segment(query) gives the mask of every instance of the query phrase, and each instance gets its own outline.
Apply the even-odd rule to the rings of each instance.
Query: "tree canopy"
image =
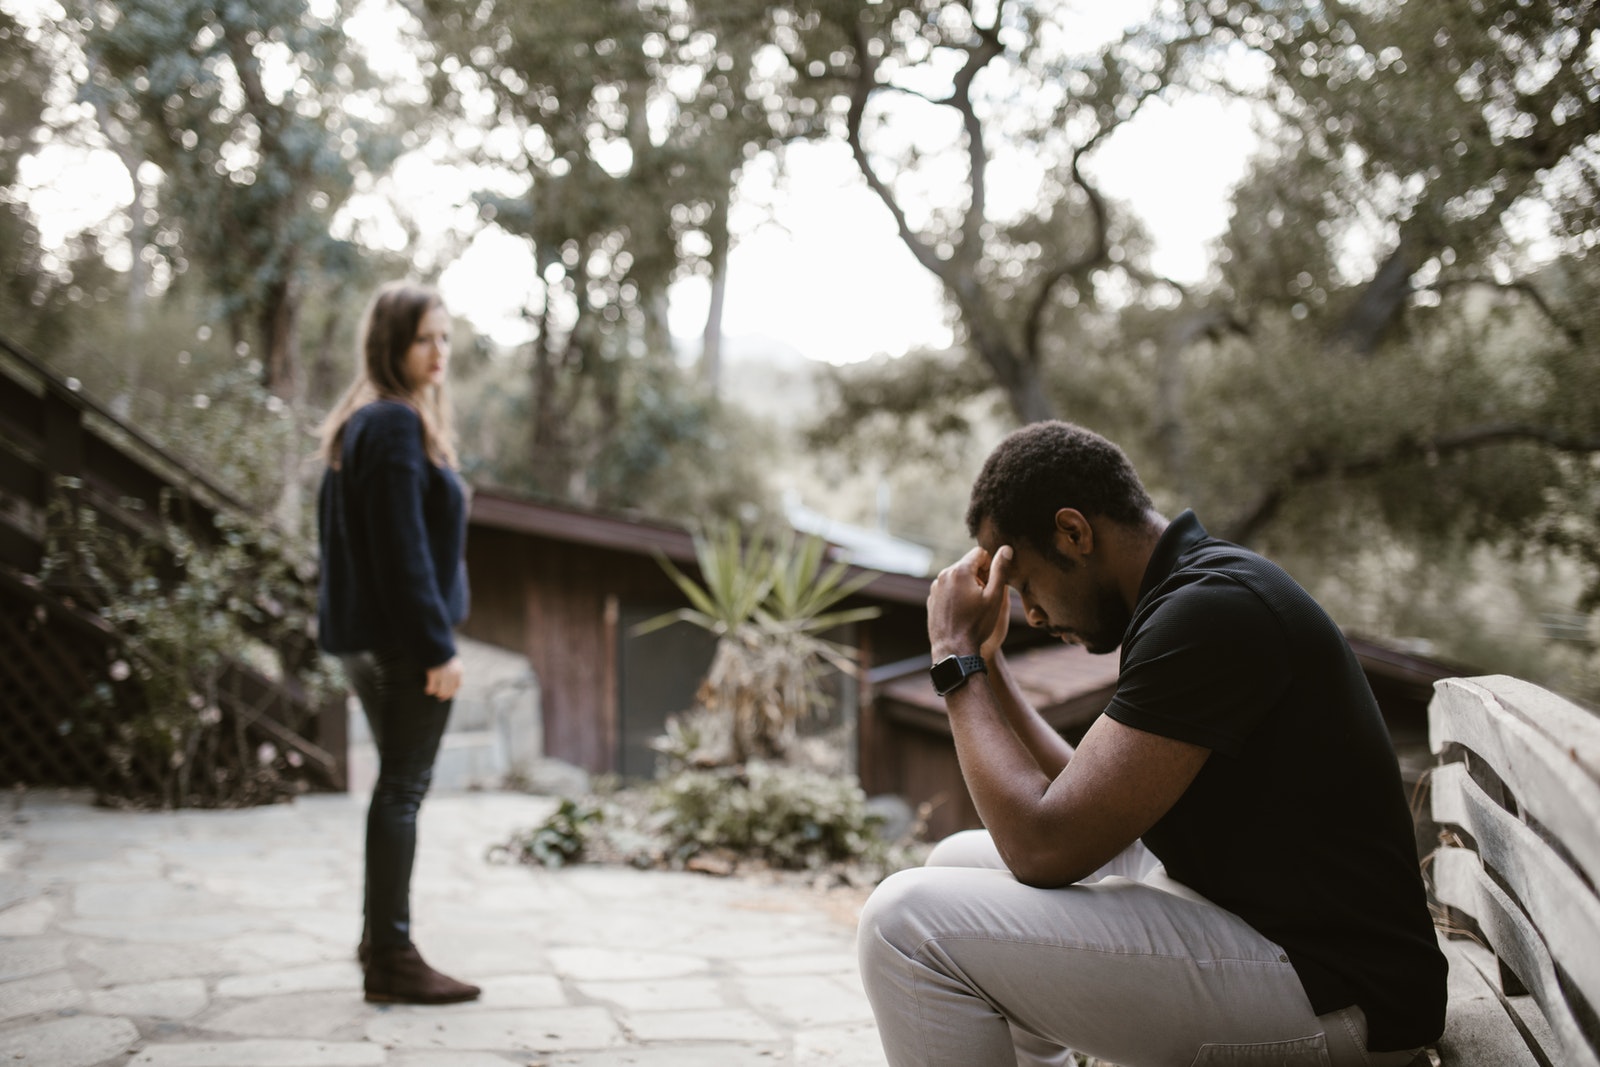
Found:
[[[230,343],[252,342],[264,384],[291,403],[303,392],[302,344],[322,353],[348,329],[343,286],[393,262],[348,223],[348,205],[378,194],[395,159],[429,150],[485,176],[459,244],[488,229],[513,236],[531,251],[526,345],[472,358],[468,426],[482,472],[533,491],[609,506],[670,510],[692,482],[694,505],[736,511],[738,497],[760,496],[759,434],[715,397],[733,206],[748,164],[804,139],[842,145],[916,263],[938,282],[956,338],[953,348],[841,371],[808,440],[847,466],[968,474],[982,443],[1012,424],[1059,416],[1086,423],[1127,446],[1165,507],[1196,506],[1213,529],[1292,559],[1355,559],[1372,574],[1398,556],[1473,572],[1545,565],[1535,599],[1588,613],[1600,600],[1600,359],[1596,359],[1600,15],[1589,0],[1477,0],[1462,4],[1153,0],[1120,34],[1085,36],[1081,10],[1061,0],[726,0],[421,1],[391,7],[409,61],[374,67],[339,1],[85,3],[51,28],[1,19],[0,128],[9,303],[43,331],[72,271],[153,299],[185,287],[211,294]],[[1157,271],[1148,227],[1098,165],[1102,153],[1150,109],[1197,99],[1249,109],[1259,140],[1202,278],[1175,281]],[[88,244],[55,268],[40,253],[10,160],[66,124],[49,105],[64,80],[84,107],[72,119],[124,161],[135,199],[115,235],[133,246],[131,267],[112,267]],[[667,310],[675,284],[693,274],[711,281],[712,302],[698,352],[670,335]],[[1177,199],[1187,195],[1184,158],[1151,158]],[[959,518],[959,487],[943,502],[923,486],[908,499]],[[785,280],[806,301],[805,278]]]

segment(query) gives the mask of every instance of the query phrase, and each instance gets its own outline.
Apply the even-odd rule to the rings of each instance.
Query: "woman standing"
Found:
[[[362,321],[359,374],[322,426],[322,454],[327,466],[319,495],[318,520],[322,562],[319,604],[319,641],[325,650],[339,655],[368,718],[379,756],[379,775],[371,798],[366,829],[365,927],[358,952],[364,968],[367,1001],[437,1004],[475,999],[481,990],[431,969],[411,942],[409,901],[418,809],[432,779],[433,765],[463,670],[451,632],[467,614],[468,592],[464,563],[465,495],[457,474],[446,376],[450,354],[450,318],[435,291],[398,281],[380,288]]]

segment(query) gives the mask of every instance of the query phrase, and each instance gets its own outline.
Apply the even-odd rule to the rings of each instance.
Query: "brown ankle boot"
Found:
[[[370,1002],[424,1004],[447,1004],[477,999],[481,992],[480,987],[458,981],[435,970],[424,961],[414,946],[400,948],[372,950],[365,972],[365,999]]]

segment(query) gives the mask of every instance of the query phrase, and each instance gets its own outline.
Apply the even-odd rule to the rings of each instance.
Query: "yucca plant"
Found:
[[[698,626],[719,637],[713,662],[696,695],[697,715],[705,729],[678,733],[680,739],[693,734],[696,753],[676,753],[687,762],[713,763],[782,757],[793,737],[796,722],[809,711],[826,709],[829,702],[821,683],[828,666],[855,674],[857,650],[821,636],[831,628],[876,617],[878,608],[836,609],[839,604],[877,577],[872,571],[850,576],[847,563],[825,564],[825,543],[814,537],[797,538],[791,530],[777,539],[745,538],[736,524],[728,523],[710,532],[696,532],[694,541],[702,582],[693,581],[660,552],[657,560],[692,605],[641,623],[635,632],[649,632],[680,621]]]

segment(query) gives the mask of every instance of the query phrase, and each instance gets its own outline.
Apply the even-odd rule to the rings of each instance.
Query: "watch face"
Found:
[[[934,689],[941,695],[958,686],[966,677],[957,658],[950,656],[933,665],[930,671],[930,676]]]

